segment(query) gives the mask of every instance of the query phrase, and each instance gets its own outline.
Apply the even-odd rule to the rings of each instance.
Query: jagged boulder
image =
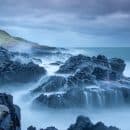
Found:
[[[124,60],[117,58],[112,58],[111,60],[110,58],[110,63],[112,70],[117,72],[122,73],[124,70],[126,65],[124,61]]]
[[[89,57],[82,55],[76,55],[78,56],[73,56],[68,59],[61,67],[60,65],[59,71],[58,69],[57,73],[66,73],[73,74],[77,72],[78,70],[82,70],[82,68],[92,68],[90,69],[87,69],[89,73],[90,70],[91,70],[91,74],[90,72],[89,75],[91,77],[90,75],[95,75],[97,80],[118,80],[122,78],[123,76],[123,72],[125,68],[125,64],[124,60],[116,58],[108,59],[103,55],[99,55],[96,57]],[[87,67],[90,66],[92,67]]]
[[[63,64],[57,72],[58,73],[73,73],[78,69],[84,66],[90,62],[91,60],[91,58],[90,57],[86,57],[86,56],[79,54],[81,55],[75,56],[73,56],[68,59],[64,64],[64,66]]]
[[[26,129],[29,130],[36,130],[36,127],[30,126]]]
[[[113,58],[111,59],[110,60],[110,64],[112,71],[110,74],[110,77],[112,80],[121,79],[123,75],[123,72],[125,69],[126,64],[125,64],[124,60],[117,58]]]
[[[1,48],[0,49],[0,59],[1,57],[0,62],[0,84],[13,83],[23,83],[38,80],[41,75],[45,75],[46,71],[43,67],[39,67],[41,66],[35,64],[32,62],[26,63],[28,64],[24,64],[20,62],[13,61],[11,60],[13,55],[12,53],[5,49]]]
[[[76,123],[71,125],[67,130],[120,130],[118,128],[110,126],[110,127],[105,126],[102,122],[99,122],[95,124],[94,125],[88,117],[80,116],[79,116],[76,121]]]
[[[21,121],[20,108],[17,106],[13,104],[13,97],[10,95],[2,93],[0,93],[0,107],[3,109],[0,109],[0,129],[7,130],[21,130],[21,126],[20,121]]]
[[[97,64],[99,66],[103,66],[109,68],[110,67],[108,58],[106,56],[102,55],[98,55],[97,57],[93,56],[92,59],[93,63]]]
[[[48,96],[49,95],[42,94],[34,100],[34,103],[36,103],[42,106],[46,106],[52,108],[63,108],[76,107],[80,107],[85,105],[86,101],[86,97],[83,91],[83,90],[76,88],[72,88],[74,89],[71,89],[64,93],[58,94],[52,94]]]
[[[45,75],[46,71],[43,67],[39,67],[39,66],[31,62],[31,63],[26,64],[22,64],[18,62],[14,62],[11,61],[9,62],[2,65],[4,66],[0,66],[0,79],[1,83],[5,84],[5,83],[9,82],[7,83],[22,83],[34,81],[38,79],[39,79],[40,76]]]

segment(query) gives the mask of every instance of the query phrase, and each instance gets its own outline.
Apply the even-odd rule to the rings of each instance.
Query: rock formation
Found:
[[[10,95],[2,93],[0,93],[0,130],[21,130],[21,121],[20,108],[17,106],[13,104],[13,97]]]
[[[14,54],[5,49],[0,47],[0,60],[1,58],[0,63],[0,84],[13,83],[25,83],[38,80],[42,75],[45,75],[46,71],[43,67],[39,67],[41,66],[35,64],[32,62],[25,64],[22,63],[17,61],[13,61],[11,60],[13,55]]]

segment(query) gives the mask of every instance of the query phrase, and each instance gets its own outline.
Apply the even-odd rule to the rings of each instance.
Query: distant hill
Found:
[[[39,51],[39,49],[45,51],[51,50],[55,50],[57,48],[53,47],[50,47],[42,45],[40,45],[37,43],[29,41],[20,37],[15,37],[11,35],[7,32],[3,30],[0,30],[0,46],[1,46],[8,49],[8,48],[11,49],[9,48],[14,48],[16,46],[20,46],[22,49],[23,45],[25,47],[30,47],[34,49],[38,49]]]
[[[14,38],[9,34],[6,32],[2,30],[0,30],[0,45],[7,45],[7,44],[16,42],[15,38]]]

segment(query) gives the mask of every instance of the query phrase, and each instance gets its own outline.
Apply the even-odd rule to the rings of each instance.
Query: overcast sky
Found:
[[[101,46],[130,46],[130,0],[0,0],[0,28],[6,30],[13,35],[23,37],[29,40],[52,46],[68,46],[79,47],[96,46],[94,47]]]

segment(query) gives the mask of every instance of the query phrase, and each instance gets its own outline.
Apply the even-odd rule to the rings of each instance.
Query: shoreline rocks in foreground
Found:
[[[104,123],[100,122],[98,122],[95,124],[93,124],[89,118],[84,116],[78,116],[76,122],[74,124],[70,125],[70,127],[66,130],[120,130],[118,128],[111,126],[107,127]],[[39,129],[42,130],[59,130],[57,128],[53,127],[48,127],[44,129]],[[37,130],[36,127],[31,126],[26,130]]]
[[[17,106],[13,104],[13,97],[10,95],[4,93],[0,93],[0,130],[21,130],[21,121],[20,108]],[[70,125],[70,127],[66,130],[119,130],[118,128],[110,126],[110,127],[105,126],[102,122],[99,122],[95,124],[94,125],[88,117],[80,116],[78,116],[75,124]],[[57,128],[53,127],[48,127],[44,129],[39,129],[42,130],[58,130]],[[36,127],[31,126],[26,129],[28,130],[36,130]]]

